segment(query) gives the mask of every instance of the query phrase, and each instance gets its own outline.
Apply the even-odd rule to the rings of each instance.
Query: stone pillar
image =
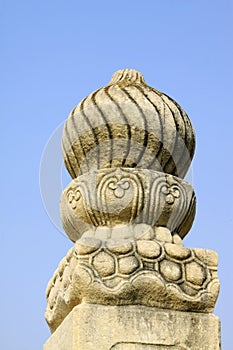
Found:
[[[61,195],[61,216],[64,229],[74,245],[60,263],[48,285],[46,293],[48,304],[46,311],[46,319],[52,333],[43,350],[79,350],[100,349],[191,350],[220,350],[219,320],[213,313],[219,290],[219,282],[217,274],[217,254],[211,250],[184,247],[182,240],[191,228],[195,216],[196,198],[192,186],[183,179],[191,163],[195,147],[195,136],[190,120],[182,108],[171,98],[146,84],[142,75],[135,70],[125,69],[115,73],[108,86],[94,92],[87,97],[71,112],[64,127],[62,144],[66,167],[73,179]]]
[[[45,344],[44,350],[71,350],[80,349],[91,350],[95,349],[102,350],[118,349],[127,350],[196,350],[202,349],[209,350],[215,350],[219,349],[219,321],[217,317],[212,314],[176,311],[149,307],[139,305],[121,306],[108,306],[93,304],[82,304],[74,308]]]

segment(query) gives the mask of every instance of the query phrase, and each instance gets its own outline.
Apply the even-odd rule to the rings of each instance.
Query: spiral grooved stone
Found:
[[[75,242],[74,247],[60,263],[46,290],[48,305],[46,311],[46,319],[54,335],[61,330],[77,306],[86,307],[88,303],[114,306],[108,312],[125,309],[127,305],[135,306],[135,311],[143,305],[147,307],[144,312],[158,312],[158,327],[150,326],[145,333],[145,326],[151,317],[145,319],[139,314],[132,318],[124,311],[125,325],[119,315],[113,318],[116,326],[123,325],[122,334],[128,336],[127,326],[130,319],[142,333],[142,339],[136,342],[135,336],[123,342],[117,341],[110,349],[173,348],[185,349],[188,345],[194,350],[201,350],[205,340],[200,341],[200,329],[206,329],[206,324],[198,324],[194,322],[195,314],[202,312],[208,313],[212,312],[219,292],[219,281],[217,275],[217,254],[206,250],[185,248],[182,244],[182,239],[191,228],[195,214],[196,198],[191,185],[182,180],[190,165],[195,150],[195,136],[190,120],[182,108],[170,97],[147,85],[141,73],[131,69],[126,69],[115,72],[109,85],[92,93],[80,102],[70,114],[64,126],[62,144],[65,163],[68,170],[73,179],[64,191],[61,198],[61,215],[64,229],[71,240]],[[191,312],[190,326],[183,322],[179,325],[177,341],[174,335],[168,340],[177,322],[171,315],[183,318],[182,311]],[[158,328],[162,335],[155,344],[140,342],[148,332],[157,335]],[[96,337],[93,338],[93,320],[100,319],[97,314],[91,313],[89,331],[96,348],[102,349],[102,339],[100,346],[96,345]],[[180,341],[181,327],[193,330],[185,341]],[[108,336],[103,339],[112,339],[111,327],[107,321],[100,333],[106,328]],[[165,323],[163,316],[159,321],[163,309],[169,309]],[[172,327],[166,335],[163,329],[164,325]],[[85,340],[79,348],[88,347],[86,334]],[[209,342],[203,349],[216,349]],[[59,336],[59,345],[53,349],[60,349],[61,340]],[[189,341],[193,338],[195,349]],[[72,348],[66,342],[65,349]],[[194,337],[193,329],[199,330]]]
[[[63,153],[66,166],[72,178],[97,169],[113,167],[136,167],[161,171],[183,178],[191,162],[195,147],[195,136],[190,120],[182,108],[171,98],[147,85],[141,73],[131,69],[126,69],[115,72],[109,85],[92,93],[80,102],[73,110],[66,121],[63,133]]]

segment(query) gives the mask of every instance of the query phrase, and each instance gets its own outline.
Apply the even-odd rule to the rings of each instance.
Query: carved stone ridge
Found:
[[[95,236],[95,232],[93,228],[93,236],[84,237],[77,241],[74,246],[60,264],[48,286],[47,291],[48,306],[46,312],[46,318],[53,332],[74,307],[82,302],[109,305],[143,305],[183,311],[204,312],[212,312],[219,292],[219,281],[217,277],[217,254],[213,251],[202,249],[190,249],[178,244],[164,242],[150,226],[138,224],[131,229],[136,232],[129,238],[115,239],[109,238],[102,241]],[[129,227],[120,226],[115,229],[127,232]],[[105,227],[98,227],[98,231],[106,231]]]

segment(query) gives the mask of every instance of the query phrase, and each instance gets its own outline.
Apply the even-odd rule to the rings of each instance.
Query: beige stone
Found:
[[[170,243],[159,241],[155,238],[151,239],[110,239],[103,240],[93,237],[84,237],[76,242],[73,249],[73,255],[69,250],[67,258],[63,259],[51,280],[47,289],[47,295],[48,305],[46,311],[46,319],[53,333],[61,322],[76,305],[85,302],[112,305],[133,305],[137,304],[183,311],[212,312],[219,292],[219,281],[216,275],[217,263],[217,255],[206,250],[185,248],[179,244]],[[147,225],[142,227],[148,232]]]
[[[72,181],[63,192],[61,199],[61,216],[64,229],[71,240],[75,241],[80,238],[83,234],[87,235],[92,229],[96,230],[95,234],[98,238],[105,239],[110,237],[119,238],[127,238],[131,236],[137,236],[136,228],[134,233],[129,225],[136,224],[144,224],[154,228],[155,234],[158,240],[172,242],[172,235],[178,235],[182,238],[187,234],[191,227],[194,219],[196,206],[196,199],[192,186],[183,180],[172,175],[146,169],[114,168],[109,169],[103,169],[80,176]]]
[[[138,168],[149,169],[171,174],[183,178],[189,167],[194,153],[195,143],[195,137],[191,122],[183,109],[171,98],[146,84],[142,74],[132,69],[125,69],[115,73],[108,86],[93,92],[73,109],[66,122],[63,134],[63,153],[66,166],[73,178],[97,169],[116,167]]]
[[[52,336],[47,341],[44,346],[44,350],[111,350],[115,349],[120,350],[220,350],[220,342],[219,321],[217,317],[212,314],[208,314],[165,310],[140,306],[114,306],[92,305],[84,304],[74,308]]]
[[[61,195],[61,216],[64,229],[74,245],[60,263],[49,283],[46,292],[47,301],[46,320],[52,333],[43,350],[111,350],[219,350],[219,320],[212,314],[219,292],[219,280],[217,274],[218,258],[216,253],[205,249],[184,247],[182,239],[187,235],[194,221],[196,206],[196,198],[192,186],[183,179],[190,165],[194,153],[195,139],[193,128],[187,115],[177,102],[146,84],[142,75],[135,70],[125,69],[115,73],[108,86],[97,90],[84,99],[74,108],[65,124],[62,140],[64,161],[72,179]]]

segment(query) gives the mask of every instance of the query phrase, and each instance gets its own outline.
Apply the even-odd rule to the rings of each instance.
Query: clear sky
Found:
[[[0,258],[1,268],[0,315],[1,328],[0,350],[39,350],[50,334],[44,319],[46,285],[60,260],[65,256],[72,243],[53,225],[59,204],[54,191],[54,209],[47,215],[42,202],[39,184],[39,170],[43,150],[54,131],[67,117],[71,109],[84,97],[96,89],[107,84],[114,71],[123,68],[134,68],[142,72],[148,84],[170,95],[183,107],[190,117],[196,130],[197,146],[192,168],[192,181],[198,200],[197,213],[194,225],[185,241],[186,246],[214,249],[219,253],[219,275],[221,282],[221,291],[215,310],[222,323],[223,350],[232,350],[233,280],[232,276],[233,260],[233,220],[232,161],[233,139],[232,135],[233,51],[233,6],[231,0],[191,0],[103,1],[58,0],[54,1],[0,0],[1,94],[0,98],[1,138],[1,219],[0,226],[1,248]],[[53,137],[57,144],[54,150],[54,164],[48,172],[48,188],[54,184],[50,177],[60,176],[56,159],[60,157],[60,141]]]

